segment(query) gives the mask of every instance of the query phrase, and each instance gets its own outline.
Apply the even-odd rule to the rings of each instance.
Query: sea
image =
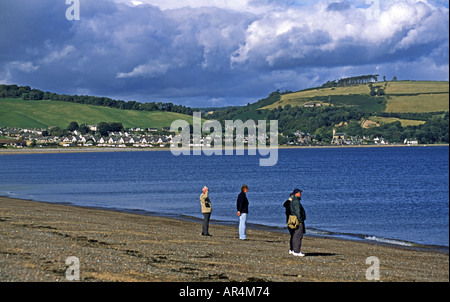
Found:
[[[245,155],[174,155],[169,151],[139,151],[30,154],[0,155],[0,196],[23,199],[98,208],[192,220],[202,219],[199,197],[204,186],[208,186],[213,210],[211,218],[213,224],[237,225],[236,200],[242,185],[248,185],[249,212],[248,225],[287,233],[286,220],[283,204],[295,187],[303,190],[301,202],[306,212],[306,230],[308,236],[322,236],[400,246],[437,249],[448,253],[449,241],[449,146],[420,146],[418,147],[308,148],[278,149],[278,163],[270,167],[259,166],[260,155],[248,155],[246,150]]]

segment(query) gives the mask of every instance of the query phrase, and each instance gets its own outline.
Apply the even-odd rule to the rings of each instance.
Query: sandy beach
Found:
[[[123,148],[105,147],[72,147],[68,148],[62,147],[57,148],[0,148],[0,155],[29,154],[43,154],[66,153],[81,153],[104,152],[111,152],[152,151],[171,151],[171,148],[145,148],[127,147]],[[407,147],[431,147],[450,146],[447,144],[434,144],[432,145],[410,145],[412,146],[404,145],[341,145],[319,146],[285,146],[287,145],[273,147],[277,149],[308,149],[315,148],[319,149],[328,148],[384,148]],[[231,149],[225,147],[222,150]],[[236,148],[230,148],[234,150]],[[245,149],[247,149],[246,145]]]
[[[65,264],[68,257],[76,257],[79,261],[79,281],[105,281],[196,282],[234,281],[315,282],[366,282],[366,271],[371,269],[373,263],[366,263],[368,257],[376,257],[379,261],[379,282],[449,281],[449,254],[328,238],[304,237],[302,250],[306,257],[295,257],[288,254],[289,234],[285,233],[249,229],[247,241],[238,240],[237,227],[211,224],[210,229],[211,237],[201,236],[201,223],[152,216],[13,199],[0,196],[0,281],[68,281],[66,274],[73,263]]]

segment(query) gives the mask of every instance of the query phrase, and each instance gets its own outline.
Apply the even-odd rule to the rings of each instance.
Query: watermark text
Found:
[[[69,281],[79,281],[80,279],[80,263],[79,258],[78,258],[74,256],[71,256],[66,259],[65,263],[69,266],[66,271],[66,279]]]
[[[370,266],[366,271],[366,279],[370,281],[374,281],[372,280],[379,281],[380,279],[380,261],[378,257],[373,256],[366,258],[366,264],[370,265]]]
[[[80,0],[66,0],[66,5],[70,5],[66,10],[66,11],[65,15],[67,20],[71,21],[76,20],[80,20]]]
[[[278,160],[278,120],[271,120],[269,123],[269,136],[267,136],[267,120],[261,120],[257,122],[248,119],[245,123],[240,120],[225,120],[224,125],[225,129],[224,133],[222,125],[218,120],[207,120],[202,127],[201,112],[193,112],[193,122],[192,133],[188,122],[184,120],[177,120],[172,123],[170,131],[177,133],[172,140],[171,149],[172,154],[176,156],[183,155],[194,155],[199,155],[203,154],[208,156],[215,155],[245,155],[245,144],[247,144],[247,151],[248,155],[257,155],[257,150],[262,157],[259,162],[260,166],[273,166],[277,164]],[[202,133],[210,133],[204,139]],[[269,141],[269,146],[266,145]]]

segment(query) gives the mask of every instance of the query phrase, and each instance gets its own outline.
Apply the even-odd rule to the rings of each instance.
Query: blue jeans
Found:
[[[239,218],[239,239],[243,239],[242,240],[246,239],[246,229],[247,213],[241,213],[241,214]]]

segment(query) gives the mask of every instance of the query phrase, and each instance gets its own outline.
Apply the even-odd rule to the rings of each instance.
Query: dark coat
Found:
[[[291,200],[289,199],[284,202],[283,207],[285,207],[286,223],[288,222],[289,218],[290,214],[291,216],[290,206]]]
[[[304,209],[301,203],[300,202],[300,198],[294,196],[292,201],[290,205],[290,210],[292,214],[292,215],[296,215],[300,223],[303,223],[306,219],[306,214]]]
[[[237,211],[243,213],[248,213],[248,207],[249,203],[245,193],[243,192],[242,192],[238,195],[237,202]]]
[[[300,202],[300,198],[295,196],[293,196],[293,198],[291,202],[290,203],[290,211],[292,214],[290,215],[296,215],[299,221],[302,225],[303,230],[304,234],[306,232],[305,225],[304,221],[306,220],[306,214],[304,209],[301,203]]]

